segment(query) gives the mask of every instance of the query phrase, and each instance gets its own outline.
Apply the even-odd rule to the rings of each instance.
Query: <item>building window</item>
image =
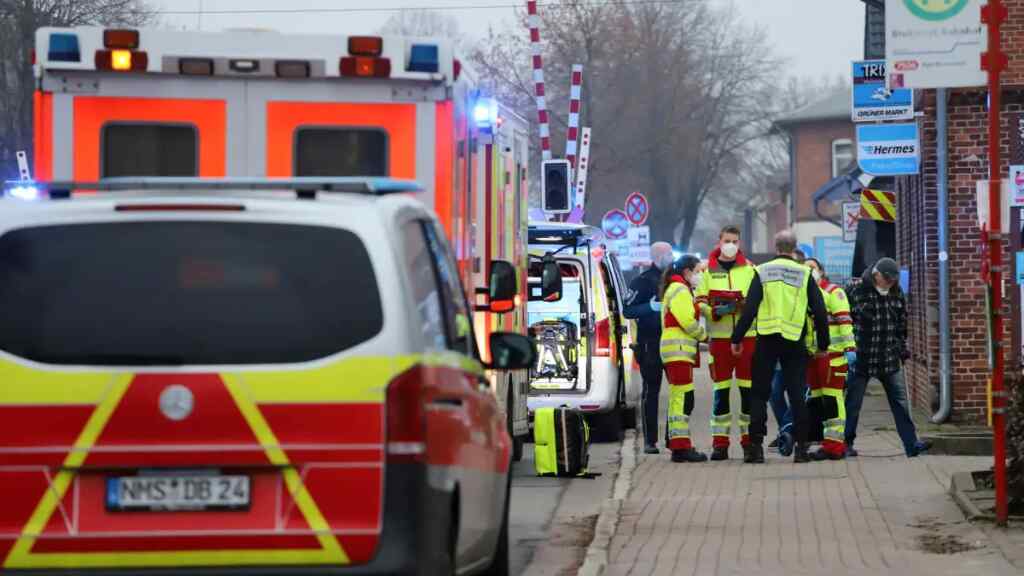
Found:
[[[852,140],[848,139],[840,139],[832,141],[832,178],[837,177],[847,172],[852,166],[854,162],[854,149]]]

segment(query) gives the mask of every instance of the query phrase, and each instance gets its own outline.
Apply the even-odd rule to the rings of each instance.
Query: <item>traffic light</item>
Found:
[[[563,214],[570,213],[572,209],[571,202],[571,187],[570,176],[571,172],[568,160],[551,160],[543,162],[542,173],[543,211],[549,214]]]

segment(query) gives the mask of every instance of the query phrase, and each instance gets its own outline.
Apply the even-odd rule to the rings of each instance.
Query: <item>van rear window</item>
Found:
[[[375,337],[383,328],[383,312],[373,267],[364,243],[352,232],[336,228],[278,224],[231,222],[161,222],[157,221],[49,226],[19,229],[0,237],[0,350],[34,361],[63,365],[244,365],[306,362],[338,353]]]
[[[198,133],[193,125],[143,124],[133,124],[111,123],[102,128],[102,177],[148,176],[161,177],[198,177]]]
[[[366,176],[388,176],[388,138],[386,132],[378,129],[356,128],[299,128],[295,134],[295,175],[302,177],[343,177]]]

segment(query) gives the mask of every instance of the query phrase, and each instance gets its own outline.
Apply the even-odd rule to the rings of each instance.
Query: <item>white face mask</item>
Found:
[[[890,290],[889,288],[883,288],[879,286],[876,285],[876,289],[879,294],[883,296],[885,296],[889,294]]]
[[[813,279],[814,277],[815,282],[820,282],[822,277],[822,276],[821,272],[817,270],[813,270],[812,273]]]
[[[701,275],[696,273],[691,273],[686,279],[689,284],[693,289],[697,289],[700,285],[701,281]]]
[[[729,242],[731,243],[725,243],[721,245],[721,254],[725,257],[729,259],[733,258],[737,255],[739,248],[737,244]]]

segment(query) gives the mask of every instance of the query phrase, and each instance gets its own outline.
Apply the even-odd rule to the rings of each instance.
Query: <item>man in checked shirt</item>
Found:
[[[849,294],[857,346],[857,356],[847,386],[845,439],[848,457],[858,456],[854,446],[859,416],[867,384],[872,377],[878,379],[883,385],[898,432],[908,457],[915,457],[931,448],[931,442],[919,440],[911,417],[902,365],[910,356],[907,340],[906,300],[899,285],[899,267],[892,258],[882,258],[874,266],[867,269],[860,284]]]

